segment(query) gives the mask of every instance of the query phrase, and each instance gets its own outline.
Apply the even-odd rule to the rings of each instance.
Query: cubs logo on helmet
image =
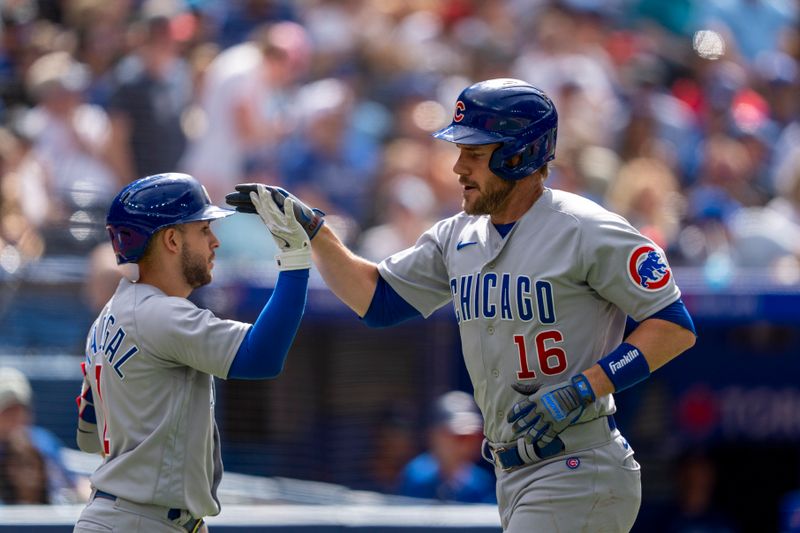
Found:
[[[628,273],[631,280],[640,288],[644,290],[655,291],[666,287],[671,277],[671,271],[661,251],[653,246],[645,245],[647,246],[641,246],[632,251],[628,259]]]
[[[453,118],[453,122],[461,122],[464,118],[465,105],[464,102],[459,100],[456,104]]]

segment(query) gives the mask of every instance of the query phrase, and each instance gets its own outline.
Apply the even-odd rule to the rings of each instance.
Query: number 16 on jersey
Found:
[[[568,368],[566,353],[562,346],[564,338],[560,330],[552,329],[538,332],[530,343],[526,342],[526,336],[518,334],[513,336],[514,343],[516,347],[519,360],[519,366],[516,373],[518,380],[528,380],[535,379],[540,373],[547,376],[554,376],[565,372]]]

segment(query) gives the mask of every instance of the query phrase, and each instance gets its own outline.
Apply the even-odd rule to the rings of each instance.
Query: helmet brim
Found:
[[[491,144],[508,140],[507,136],[494,132],[489,132],[457,124],[452,124],[433,133],[432,137],[454,143],[470,145],[476,145]]]
[[[179,223],[210,220],[214,220],[230,216],[236,213],[235,210],[223,208],[213,205],[209,205],[193,215],[188,217],[185,219],[178,222]]]

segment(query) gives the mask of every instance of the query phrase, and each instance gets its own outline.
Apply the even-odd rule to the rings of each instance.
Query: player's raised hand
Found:
[[[514,405],[507,418],[518,438],[524,436],[529,443],[534,444],[540,449],[546,447],[567,427],[579,419],[586,406],[595,400],[595,395],[586,377],[581,373],[569,380],[543,388],[520,384],[512,384],[514,390],[528,397]]]
[[[311,255],[310,238],[302,224],[295,217],[296,212],[293,199],[289,197],[283,197],[280,207],[274,200],[273,190],[262,184],[253,184],[255,189],[249,193],[251,203],[255,211],[261,218],[269,230],[281,252],[276,257],[279,270],[293,270],[311,268]]]
[[[234,191],[226,195],[226,202],[240,212],[245,213],[258,213],[251,199],[251,193],[257,192],[259,186],[263,187],[268,191],[276,205],[283,211],[285,199],[291,198],[295,218],[305,231],[311,240],[323,225],[325,213],[318,209],[309,207],[298,198],[282,188],[255,183],[237,184]]]

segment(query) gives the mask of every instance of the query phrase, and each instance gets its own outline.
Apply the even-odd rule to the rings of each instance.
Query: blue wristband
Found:
[[[595,394],[588,380],[585,375],[581,373],[575,376],[571,379],[571,383],[577,391],[583,405],[588,405],[596,400]]]
[[[622,343],[614,350],[599,360],[598,363],[607,375],[614,386],[616,393],[625,390],[646,379],[650,374],[649,364],[640,350],[634,346],[628,343]]]

